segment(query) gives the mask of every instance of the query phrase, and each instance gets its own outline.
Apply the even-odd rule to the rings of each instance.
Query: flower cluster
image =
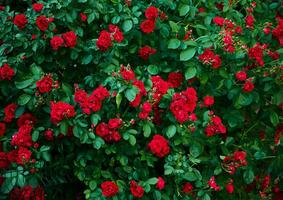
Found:
[[[190,87],[180,93],[175,93],[173,96],[173,97],[172,101],[170,105],[170,109],[173,114],[179,123],[183,123],[187,121],[189,118],[189,113],[195,112],[194,111],[196,107],[196,103],[198,99],[196,91],[194,88]]]
[[[54,102],[50,102],[50,110],[51,110],[50,114],[51,122],[55,124],[56,124],[62,121],[62,120],[74,117],[76,114],[75,110],[73,106],[67,103],[60,101],[56,103]]]
[[[209,49],[205,49],[205,51],[199,56],[199,60],[203,62],[205,64],[211,65],[214,69],[216,69],[220,67],[222,63],[222,62],[219,55],[214,54],[214,52]]]
[[[118,26],[110,24],[108,28],[109,28],[109,32],[105,30],[103,30],[101,31],[97,41],[96,44],[97,48],[101,51],[106,51],[109,47],[113,46],[113,40],[114,40],[119,43],[121,43],[123,40],[124,39],[123,32],[122,33]]]
[[[221,134],[225,134],[227,130],[225,126],[224,126],[220,117],[215,115],[214,115],[210,117],[210,121],[209,122],[205,129],[205,132],[208,137],[214,136],[214,135],[219,133]]]
[[[14,69],[9,66],[9,65],[5,63],[6,64],[2,64],[4,65],[0,67],[0,79],[4,80],[8,80],[10,81],[13,77],[15,74],[15,73]]]
[[[158,157],[162,158],[169,154],[170,152],[170,148],[169,143],[162,135],[156,134],[158,135],[154,135],[153,138],[148,145],[149,150],[155,155]]]
[[[53,50],[57,50],[64,45],[64,47],[74,48],[76,46],[77,40],[77,36],[74,31],[70,31],[65,33],[64,32],[61,36],[59,35],[53,36],[51,40],[50,39],[50,44]]]
[[[108,124],[107,124],[103,122],[98,124],[95,130],[95,133],[102,138],[107,142],[113,142],[111,141],[117,142],[122,138],[117,130],[119,128],[120,128],[123,122],[122,119],[116,118],[114,118],[109,120]]]
[[[246,166],[248,164],[246,160],[246,152],[244,151],[235,151],[233,155],[234,156],[226,156],[223,161],[223,166],[228,173],[233,174],[236,172],[236,169],[242,166]]]
[[[31,185],[27,185],[21,188],[17,187],[16,187],[11,191],[10,196],[10,200],[20,200],[18,199],[26,200],[30,199],[43,200],[45,199],[45,194],[43,188],[39,186],[35,188],[34,189]]]
[[[78,103],[79,103],[80,106],[83,112],[84,113],[90,116],[91,112],[96,112],[100,110],[103,102],[105,98],[109,97],[110,94],[109,94],[108,90],[100,85],[100,86],[93,91],[89,96],[86,91],[83,90],[78,88],[78,86],[75,86],[76,91],[75,92],[74,97],[74,101]]]

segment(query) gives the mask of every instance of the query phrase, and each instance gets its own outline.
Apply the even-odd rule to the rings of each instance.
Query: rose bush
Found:
[[[280,1],[222,0],[174,0],[139,1],[135,0],[58,0],[42,1],[20,0],[2,2],[0,9],[0,155],[0,199],[148,199],[163,200],[194,199],[206,200],[213,199],[282,199],[283,183],[283,148],[281,143],[283,132],[283,46],[283,6]]]

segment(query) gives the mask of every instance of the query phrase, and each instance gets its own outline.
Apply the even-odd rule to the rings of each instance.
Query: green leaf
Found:
[[[178,32],[180,28],[180,26],[176,23],[172,21],[169,21],[169,24],[172,30],[172,32]]]
[[[159,73],[159,68],[155,65],[149,65],[147,68],[148,72],[152,75],[155,75]]]
[[[22,94],[18,99],[18,104],[23,106],[23,105],[27,104],[30,100],[31,99],[31,95],[26,94]]]
[[[279,122],[279,118],[277,113],[273,111],[269,113],[271,114],[269,116],[271,123],[274,125],[272,126],[277,126],[277,125]]]
[[[190,60],[194,56],[196,52],[196,48],[188,48],[190,49],[183,50],[180,54],[180,61],[185,61]]]
[[[136,139],[135,136],[131,135],[129,135],[129,142],[133,147],[136,143]]]
[[[180,40],[176,39],[170,39],[168,43],[168,49],[177,49],[180,45],[181,44]]]
[[[254,179],[254,172],[250,169],[249,169],[245,171],[243,175],[244,181],[248,184],[252,183]]]
[[[252,103],[253,99],[253,98],[252,94],[248,93],[240,93],[240,94],[237,99],[236,102],[235,106],[237,107],[237,105],[244,106],[250,105]]]
[[[151,128],[149,124],[147,123],[143,125],[143,133],[144,137],[149,137],[151,133]]]
[[[89,186],[91,190],[94,190],[97,186],[97,182],[95,180],[91,180],[89,183]]]
[[[176,133],[176,126],[174,125],[170,125],[167,129],[166,134],[168,138],[172,138]]]
[[[137,88],[133,86],[132,88],[126,90],[125,95],[127,99],[131,102],[134,101],[135,98],[139,91],[138,88]]]
[[[1,193],[6,194],[10,192],[12,190],[16,183],[17,179],[14,177],[12,178],[6,178],[5,177],[4,182],[1,187]]]
[[[33,131],[32,136],[32,141],[35,142],[38,140],[39,136],[39,131],[35,130],[37,131]]]
[[[255,159],[258,160],[259,160],[263,158],[266,156],[266,153],[262,151],[257,151],[254,155]]]
[[[200,143],[196,142],[194,142],[190,148],[190,153],[192,156],[196,158],[197,157],[202,153],[203,149]]]
[[[157,190],[155,190],[153,194],[154,194],[154,200],[161,200],[162,198],[161,192]]]
[[[17,184],[19,187],[23,187],[25,184],[25,178],[22,174],[18,174],[17,179]]]
[[[156,177],[152,178],[151,178],[146,181],[146,183],[147,183],[151,185],[155,185],[157,183],[158,179],[159,178],[154,178]]]
[[[190,10],[190,6],[188,5],[182,5],[179,10],[179,15],[181,16],[185,16]]]
[[[188,67],[185,73],[185,79],[187,80],[195,77],[197,73],[197,71],[196,67],[192,66]]]
[[[122,97],[121,93],[119,93],[117,94],[115,100],[116,98],[116,104],[118,109],[119,109],[123,96]]]
[[[122,30],[123,28],[124,32],[127,32],[131,30],[133,26],[133,24],[132,20],[127,20],[125,21],[124,21],[122,25]]]
[[[95,125],[97,125],[99,121],[101,118],[98,114],[92,114],[91,117],[91,123]]]
[[[66,135],[68,131],[68,124],[66,122],[62,121],[60,125],[60,133],[63,133],[61,134]]]
[[[93,60],[93,56],[90,54],[88,55],[83,57],[82,62],[83,65],[87,65],[88,64]]]
[[[19,82],[16,81],[15,84],[17,89],[23,89],[31,85],[34,81],[33,79],[29,79]]]

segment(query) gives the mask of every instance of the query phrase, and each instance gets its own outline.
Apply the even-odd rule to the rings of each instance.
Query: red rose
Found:
[[[16,104],[12,103],[8,105],[4,108],[5,117],[4,118],[4,122],[11,122],[14,117],[15,117],[15,113],[17,106]]]
[[[51,91],[52,89],[53,81],[51,75],[47,75],[43,77],[38,81],[36,82],[36,86],[40,93],[47,93]]]
[[[69,47],[72,48],[76,46],[76,42],[77,38],[76,34],[72,31],[67,32],[62,34],[62,38],[64,39],[65,43],[65,47]]]
[[[36,117],[29,113],[24,113],[26,114],[21,115],[17,121],[18,128],[19,127],[20,127],[24,125],[34,125],[37,121]]]
[[[34,11],[39,12],[43,9],[43,4],[39,3],[34,3],[32,6]]]
[[[109,91],[107,89],[100,85],[100,86],[95,89],[92,94],[93,95],[97,97],[100,101],[103,101],[104,99],[109,97],[110,95]]]
[[[246,152],[244,151],[238,151],[234,152],[234,160],[237,161],[242,161],[246,159]]]
[[[80,13],[81,21],[85,22],[86,20],[87,22],[87,15],[84,13]]]
[[[14,23],[20,30],[24,28],[25,28],[25,27],[28,22],[27,18],[26,18],[25,14],[17,14],[14,18],[13,24]]]
[[[232,193],[234,192],[234,187],[233,183],[230,183],[225,186],[227,192],[231,194]]]
[[[142,187],[138,185],[137,184],[136,182],[132,180],[130,183],[130,190],[133,196],[137,198],[142,198],[144,194],[144,190],[143,187]]]
[[[112,118],[114,119],[110,119],[108,123],[108,127],[111,129],[115,129],[119,128],[122,124],[123,123],[122,119],[118,118]]]
[[[215,55],[213,59],[211,61],[212,67],[215,69],[219,68],[221,66],[222,62],[219,55]]]
[[[145,46],[139,49],[139,55],[142,59],[147,60],[148,60],[149,56],[156,53],[156,52],[157,51],[149,46]]]
[[[169,154],[170,150],[169,143],[162,135],[157,135],[159,134],[155,135],[154,134],[153,138],[148,145],[148,147],[152,153],[158,157],[162,158]]]
[[[44,190],[43,188],[39,186],[40,187],[36,187],[32,193],[32,195],[31,199],[36,200],[44,200],[45,199]]]
[[[3,136],[6,130],[6,124],[2,122],[0,122],[0,137]]]
[[[163,178],[162,177],[158,177],[158,182],[157,180],[156,187],[157,189],[162,190],[165,186],[165,182]]]
[[[147,19],[154,20],[157,18],[158,18],[158,9],[156,7],[152,6],[151,6],[147,8],[145,12],[145,15]]]
[[[217,17],[219,16],[213,18],[213,20],[214,24],[215,23],[219,26],[223,26],[225,19],[221,17]]]
[[[30,150],[24,147],[19,147],[18,151],[18,155],[16,161],[17,164],[22,165],[28,163],[30,160],[32,153]]]
[[[126,81],[135,80],[135,74],[133,70],[132,70],[130,66],[125,67],[124,65],[121,65],[120,71],[120,75],[121,74],[123,79]]]
[[[183,186],[183,187],[182,191],[186,194],[190,193],[191,191],[192,193],[193,188],[192,184],[188,182],[186,182]]]
[[[50,44],[53,50],[58,50],[58,48],[62,46],[64,42],[65,41],[61,38],[63,37],[58,36],[54,36],[50,41]]]
[[[51,130],[46,130],[44,133],[45,139],[48,141],[53,141],[54,139],[54,132]]]
[[[11,80],[12,78],[15,74],[15,73],[14,69],[9,66],[9,65],[5,63],[6,64],[2,64],[4,65],[0,67],[0,79],[5,80]]]
[[[0,152],[0,169],[5,169],[9,167],[10,163],[8,159],[7,154],[4,152]]]
[[[254,24],[254,20],[255,21],[253,16],[252,15],[248,15],[245,19],[246,23],[246,27],[249,28],[251,28],[252,29]]]
[[[204,104],[207,108],[208,107],[212,106],[214,103],[214,97],[210,96],[206,96],[203,98]]]
[[[108,135],[110,131],[109,128],[108,124],[107,124],[103,122],[101,123],[99,123],[96,128],[96,130],[95,130],[97,135],[103,138],[104,137]]]
[[[144,32],[146,34],[148,34],[154,31],[155,27],[155,22],[154,20],[146,19],[148,20],[144,20],[140,25],[140,27],[143,33]]]
[[[184,79],[183,74],[179,72],[172,72],[170,73],[169,73],[167,82],[169,83],[170,87],[174,88],[178,88],[182,83]]]
[[[63,120],[63,119],[70,118],[74,117],[76,114],[75,110],[73,106],[67,103],[60,101],[56,103],[55,102],[51,102],[51,110],[50,114],[51,120],[52,123],[56,124]]]
[[[96,43],[96,45],[99,49],[101,51],[105,51],[114,44],[112,44],[111,34],[108,32],[104,30],[102,31],[101,31],[100,35]]]
[[[242,81],[246,80],[247,79],[247,75],[246,72],[242,71],[240,71],[235,74],[237,80]]]
[[[115,182],[110,181],[106,181],[102,183],[101,186],[102,191],[102,195],[109,198],[109,197],[113,197],[114,196],[119,192],[119,188]]]
[[[245,92],[249,92],[253,91],[254,87],[254,84],[250,81],[246,81],[244,85],[243,86],[243,91]]]
[[[216,191],[219,191],[221,189],[220,186],[218,186],[215,180],[215,178],[213,175],[208,182],[208,185]]]
[[[44,31],[48,29],[49,25],[49,23],[50,23],[48,18],[45,17],[47,16],[41,15],[43,16],[38,16],[36,20],[36,24],[41,31]]]
[[[109,26],[109,30],[110,32],[113,36],[114,40],[118,42],[118,43],[122,42],[124,38],[123,34],[120,30],[118,26],[110,24]]]

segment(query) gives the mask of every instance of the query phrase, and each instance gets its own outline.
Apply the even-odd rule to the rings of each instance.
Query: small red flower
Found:
[[[146,34],[152,33],[154,31],[155,27],[155,22],[154,20],[146,19],[148,20],[144,20],[140,25],[140,27],[143,33],[144,32]]]
[[[142,198],[144,194],[144,190],[143,187],[142,187],[138,185],[137,185],[136,181],[133,181],[133,179],[130,183],[130,190],[133,196],[137,198]]]
[[[12,78],[15,74],[15,73],[14,69],[9,66],[9,65],[5,63],[6,64],[2,64],[4,65],[0,67],[0,79],[5,80],[11,80]]]
[[[237,80],[241,81],[245,81],[247,78],[247,73],[243,71],[240,71],[236,73],[235,76]]]
[[[43,9],[44,5],[43,7],[43,4],[39,3],[34,3],[32,6],[34,11],[39,12]]]
[[[104,30],[102,31],[101,31],[100,35],[96,43],[96,45],[99,49],[101,51],[105,51],[114,44],[112,44],[111,34],[108,32]]]
[[[158,157],[162,158],[169,154],[170,152],[169,142],[161,135],[157,135],[159,134],[155,135],[154,134],[153,138],[148,145],[148,147],[152,153]]]
[[[74,47],[76,46],[77,38],[76,33],[75,35],[74,31],[70,31],[62,34],[62,38],[63,38],[65,43],[65,47],[75,48]]]
[[[243,86],[243,91],[245,92],[249,92],[253,91],[254,87],[254,84],[250,81],[246,81]]]
[[[147,8],[145,12],[145,15],[147,19],[154,20],[157,18],[158,18],[158,9],[156,7],[152,6],[151,6]]]
[[[86,22],[87,20],[87,15],[84,13],[80,13],[80,17],[82,22]]]
[[[101,186],[102,191],[102,195],[109,198],[109,197],[113,197],[114,196],[119,192],[119,188],[115,182],[110,181],[106,181],[102,183]]]
[[[165,186],[165,182],[163,178],[162,177],[158,177],[158,182],[157,180],[156,187],[157,189],[162,190]]]
[[[142,59],[147,60],[149,59],[149,56],[156,53],[156,50],[152,48],[149,46],[145,46],[139,49],[139,55]]]
[[[14,18],[13,24],[14,23],[20,30],[24,28],[25,28],[25,27],[28,22],[28,21],[25,14],[17,14]]]
[[[53,80],[51,76],[52,75],[47,75],[43,77],[38,81],[36,82],[36,86],[40,93],[47,93],[51,91],[52,90]]]
[[[193,185],[191,183],[187,182],[183,185],[182,191],[186,194],[187,194],[191,193],[193,189]]]
[[[50,41],[50,44],[53,50],[58,50],[60,46],[61,47],[63,45],[64,41],[62,37],[58,36],[54,36]]]
[[[44,31],[48,29],[49,25],[50,22],[48,18],[45,17],[47,16],[41,15],[43,16],[38,16],[36,20],[36,24],[41,31]]]
[[[207,108],[208,107],[212,106],[214,103],[214,97],[210,96],[206,96],[203,98],[204,104]]]

